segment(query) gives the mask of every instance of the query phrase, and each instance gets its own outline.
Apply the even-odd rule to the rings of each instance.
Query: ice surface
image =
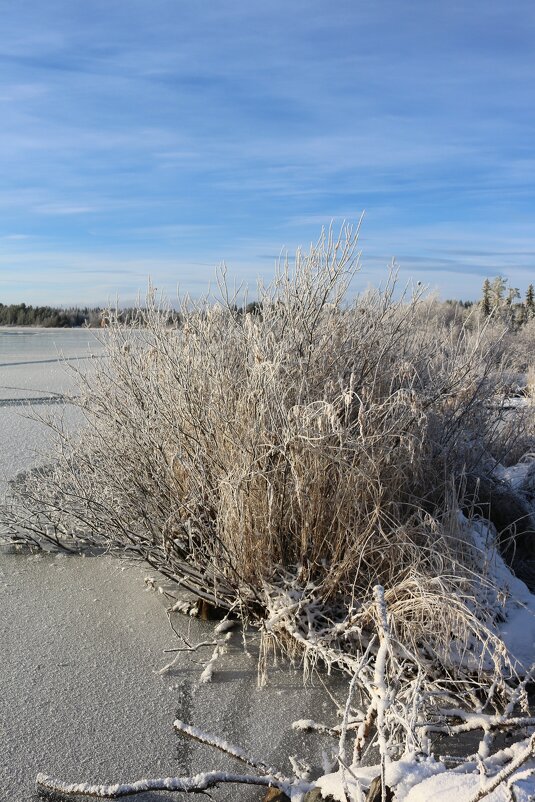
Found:
[[[0,498],[4,494],[7,481],[21,471],[50,459],[51,433],[44,425],[32,419],[33,415],[50,416],[61,419],[66,427],[73,427],[81,423],[81,415],[73,406],[60,403],[64,394],[74,393],[75,389],[74,377],[68,366],[93,367],[101,356],[101,347],[90,330],[6,329],[0,327]]]
[[[239,629],[231,635],[228,651],[215,663],[211,684],[200,683],[200,675],[213,650],[183,653],[174,668],[162,676],[158,672],[170,659],[162,650],[178,645],[165,616],[162,596],[146,588],[147,566],[131,566],[108,557],[29,556],[0,553],[0,798],[20,802],[35,802],[34,780],[40,771],[68,782],[110,783],[225,769],[243,773],[243,765],[210,748],[174,732],[172,723],[177,718],[235,743],[286,772],[288,754],[311,755],[312,762],[320,763],[319,738],[291,730],[293,720],[310,716],[332,720],[333,708],[321,688],[303,688],[300,670],[272,669],[267,689],[258,690],[254,643],[251,656],[244,655]],[[63,415],[68,426],[80,425],[73,407],[20,400],[66,390],[65,373],[56,356],[58,348],[71,358],[86,356],[88,332],[1,332],[0,337],[0,400],[0,424],[0,490],[19,471],[46,460],[51,438],[45,427],[24,416],[33,410]],[[176,614],[174,621],[193,643],[214,640],[214,625]],[[262,789],[227,786],[213,792],[217,800],[260,800]],[[143,802],[162,800],[161,794],[149,793],[136,797]]]
[[[33,364],[55,361],[62,355],[66,358],[85,358],[94,351],[101,349],[98,340],[98,330],[80,328],[76,329],[70,329],[0,327],[0,366],[6,365]]]

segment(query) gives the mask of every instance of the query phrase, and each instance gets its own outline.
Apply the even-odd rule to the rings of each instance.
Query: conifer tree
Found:
[[[530,284],[527,289],[526,294],[526,298],[525,302],[527,317],[529,319],[535,316],[535,292],[533,284]]]
[[[490,282],[488,278],[486,278],[483,285],[482,292],[481,310],[484,317],[488,317],[492,311],[491,296],[491,286]]]
[[[491,287],[492,305],[499,307],[503,303],[505,291],[506,289],[507,279],[499,274],[493,281]]]
[[[515,299],[520,298],[520,293],[518,289],[519,288],[510,287],[508,291],[506,299],[506,303],[510,306]]]

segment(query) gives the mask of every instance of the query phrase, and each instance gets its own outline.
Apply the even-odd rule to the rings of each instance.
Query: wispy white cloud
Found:
[[[41,0],[28,15],[20,3],[3,8],[0,50],[0,166],[1,252],[11,246],[51,279],[72,264],[72,292],[86,293],[87,259],[97,258],[101,276],[130,292],[122,272],[131,270],[134,284],[151,259],[171,287],[173,265],[179,265],[182,280],[196,288],[208,277],[193,264],[228,259],[242,278],[264,271],[281,244],[313,240],[322,224],[356,218],[366,209],[362,243],[368,272],[379,274],[389,257],[398,254],[402,271],[431,272],[448,293],[454,275],[465,293],[475,293],[482,272],[503,268],[521,277],[529,272],[533,243],[529,232],[535,212],[535,160],[532,141],[535,118],[533,103],[535,7],[526,0],[516,2],[513,14],[505,0],[474,0],[470,3],[430,4],[424,0],[385,0],[370,5],[338,0],[335,14],[319,0],[254,4],[239,0],[190,5],[164,0],[123,4],[94,0],[89,6],[64,0]],[[17,268],[2,262],[2,279],[17,279]],[[15,231],[29,239],[9,241]]]
[[[34,207],[35,211],[40,214],[51,215],[74,215],[85,214],[99,211],[97,207],[78,205],[72,205],[57,203],[59,204],[45,204]]]

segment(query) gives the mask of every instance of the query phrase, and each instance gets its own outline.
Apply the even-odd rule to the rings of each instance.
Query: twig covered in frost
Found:
[[[316,732],[316,733],[330,736],[339,740],[342,732],[342,725],[336,725],[332,727],[326,725],[315,721],[311,719],[302,719],[292,722],[292,729],[294,730],[306,732]],[[346,725],[346,733],[356,729],[361,724],[361,719],[355,719],[351,718]]]
[[[426,733],[442,734],[453,736],[478,730],[491,731],[500,731],[517,730],[535,726],[535,718],[527,716],[505,718],[501,715],[494,715],[479,713],[469,713],[460,710],[438,710],[437,715],[441,717],[441,723],[434,723],[422,722],[417,725],[425,729]],[[453,719],[461,719],[461,723],[457,724],[447,723]]]
[[[389,759],[388,750],[388,743],[385,728],[385,718],[389,700],[389,693],[386,681],[386,663],[390,648],[390,636],[384,592],[384,588],[380,585],[376,585],[374,589],[374,597],[376,606],[378,623],[379,647],[375,662],[374,680],[377,715],[377,731],[380,754],[381,778],[381,790],[382,802],[386,801],[386,765]]]
[[[220,771],[208,772],[185,778],[173,777],[153,779],[143,779],[130,783],[102,784],[76,783],[70,784],[50,777],[41,773],[37,775],[36,784],[38,789],[56,793],[66,796],[86,796],[98,798],[118,798],[143,793],[149,791],[170,791],[186,793],[197,793],[222,784],[244,784],[279,788],[291,798],[297,798],[296,787],[300,796],[314,786],[302,781],[293,788],[290,783],[281,782],[276,777],[251,775],[243,775]]]
[[[364,802],[363,792],[361,782],[349,765],[347,765],[338,755],[338,760],[342,768],[342,782],[346,799],[351,799],[347,785],[347,780],[345,776],[345,772],[351,776],[355,783],[355,789],[357,794],[357,798],[356,802]]]
[[[218,647],[216,641],[206,641],[195,645],[195,646],[186,645],[185,647],[176,647],[172,649],[164,650],[168,653],[176,653],[174,658],[157,672],[162,675],[168,673],[178,663],[181,658],[182,653],[187,652],[194,652],[202,648],[214,646]]]
[[[217,634],[221,634],[232,630],[237,626],[237,621],[225,618],[220,623],[215,626],[214,631]]]
[[[520,704],[522,708],[525,712],[529,708],[526,691],[528,684],[532,683],[535,677],[535,661],[514,690],[508,703],[503,713],[503,717],[506,718],[512,715],[516,705]]]
[[[277,787],[289,797],[297,802],[302,799],[305,792],[313,788],[313,784],[304,781],[301,777],[287,778],[278,771],[247,753],[244,749],[214,735],[208,734],[177,719],[174,723],[174,728],[178,732],[202,743],[215,748],[257,770],[260,775],[243,775],[222,771],[208,772],[185,778],[173,777],[140,780],[130,783],[101,784],[77,783],[69,784],[41,773],[37,775],[36,782],[38,789],[59,793],[68,796],[89,796],[99,798],[117,798],[150,791],[171,791],[187,793],[200,792],[221,784],[247,784],[268,787]]]
[[[213,640],[207,641],[203,641],[194,645],[188,643],[182,635],[181,637],[184,641],[186,645],[183,647],[176,647],[164,650],[165,653],[187,652],[192,653],[197,651],[200,649],[217,645],[217,641]]]
[[[183,722],[177,718],[173,725],[176,731],[193,739],[199,742],[215,748],[266,774],[274,776],[281,780],[289,783],[291,781],[284,777],[278,770],[268,766],[262,761],[253,757],[242,748],[231,743],[215,735],[204,732],[198,728]]]
[[[368,665],[370,654],[375,642],[375,635],[371,640],[365,652],[359,662],[349,686],[348,693],[341,726],[338,751],[338,757],[341,762],[346,760],[345,749],[345,743],[350,722],[350,713],[356,682],[361,681],[361,673],[363,668]],[[351,722],[354,726],[356,722]]]
[[[203,671],[200,676],[200,681],[203,683],[211,682],[215,665],[220,656],[226,652],[228,639],[231,637],[232,633],[228,632],[223,639],[218,641],[216,644],[210,659],[205,666]]]
[[[525,763],[534,756],[535,740],[535,732],[531,737],[525,750],[522,751],[507,765],[476,793],[467,802],[478,802],[487,796],[500,785],[507,780]]]
[[[167,652],[177,653],[175,657],[158,672],[160,674],[165,674],[178,663],[183,652],[194,652],[207,647],[214,647],[213,652],[203,671],[200,676],[200,682],[205,683],[210,682],[212,678],[215,664],[221,655],[227,651],[228,642],[233,635],[228,626],[221,630],[216,627],[214,631],[223,633],[223,637],[218,638],[210,641],[203,641],[194,645],[190,644],[186,638],[181,634],[174,630],[177,635],[184,643],[185,647],[176,647],[172,649],[164,650]]]
[[[373,677],[361,677],[361,684],[366,690],[370,700],[366,714],[358,728],[354,744],[353,759],[356,764],[361,761],[363,747],[374,724],[377,732],[381,757],[381,776],[383,781],[386,763],[388,759],[388,741],[385,730],[385,720],[389,696],[387,688],[386,671],[386,661],[390,648],[390,637],[383,587],[378,585],[374,589],[374,598],[376,609],[379,644],[374,664]],[[369,648],[373,645],[371,641]]]

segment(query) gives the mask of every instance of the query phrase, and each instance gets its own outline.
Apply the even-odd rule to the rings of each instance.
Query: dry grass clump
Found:
[[[396,296],[394,279],[348,303],[347,290],[358,268],[357,232],[345,227],[338,240],[329,232],[292,262],[282,261],[272,285],[258,288],[258,306],[251,314],[238,310],[223,281],[218,302],[182,303],[181,325],[169,326],[168,310],[151,296],[132,324],[124,326],[112,312],[101,336],[107,352],[98,370],[79,375],[80,395],[74,401],[83,411],[89,425],[75,438],[59,433],[60,461],[51,469],[35,473],[16,489],[8,515],[29,537],[80,538],[130,549],[169,576],[224,607],[239,604],[250,615],[264,615],[271,587],[282,587],[286,575],[312,593],[328,619],[348,622],[361,610],[363,623],[372,586],[383,584],[403,639],[435,656],[455,640],[466,643],[468,629],[482,643],[488,636],[476,558],[468,537],[455,525],[458,489],[465,475],[478,475],[486,468],[503,412],[491,403],[496,343],[480,325],[439,327],[419,293]]]
[[[526,372],[532,364],[533,358],[533,345],[535,334],[535,318],[531,318],[526,322],[517,330],[510,330],[504,338],[504,344],[507,354],[509,370],[515,370],[521,374]],[[499,322],[495,322],[494,326],[499,327]]]
[[[535,366],[532,364],[530,364],[527,370],[526,377],[526,391],[527,395],[532,401],[535,397]]]

